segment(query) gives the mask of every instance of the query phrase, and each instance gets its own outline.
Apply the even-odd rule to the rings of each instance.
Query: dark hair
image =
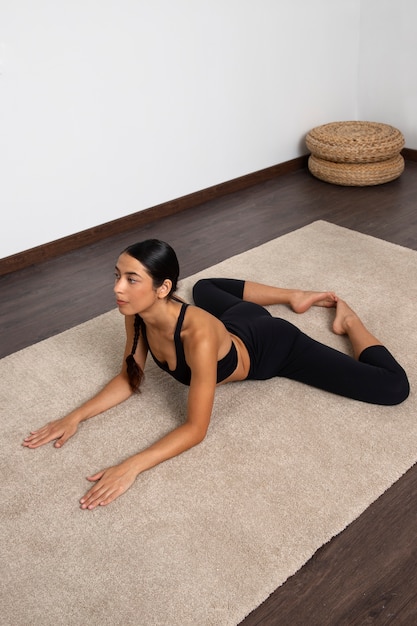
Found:
[[[165,242],[157,239],[150,239],[134,244],[126,248],[123,252],[138,260],[146,269],[152,279],[154,289],[160,288],[167,278],[173,283],[167,298],[171,298],[176,290],[179,276],[179,263],[175,252],[171,246]],[[139,339],[143,321],[139,314],[135,314],[134,337],[131,353],[126,358],[127,371],[130,387],[134,392],[138,392],[143,376],[143,370],[139,367],[134,358]]]

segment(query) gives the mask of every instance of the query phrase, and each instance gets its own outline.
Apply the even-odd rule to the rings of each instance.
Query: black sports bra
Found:
[[[183,302],[180,312],[174,334],[174,339],[176,354],[176,358],[177,362],[175,370],[170,370],[166,362],[162,362],[157,359],[149,348],[149,350],[154,361],[160,368],[168,373],[180,382],[186,385],[190,385],[191,375],[191,370],[186,361],[182,342],[180,336],[186,310],[189,305]],[[231,347],[227,355],[217,362],[217,383],[221,382],[231,375],[236,368],[238,363],[237,351],[233,341]],[[144,323],[142,327],[145,340],[146,340],[146,327]]]

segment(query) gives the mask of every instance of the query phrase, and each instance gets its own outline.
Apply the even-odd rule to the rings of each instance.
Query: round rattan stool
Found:
[[[389,182],[399,177],[404,172],[404,160],[402,156],[398,155],[390,159],[384,161],[369,163],[338,163],[321,159],[311,154],[308,163],[309,171],[317,178],[326,182],[346,186],[368,186],[377,185]]]
[[[391,181],[400,176],[404,169],[404,161],[400,154],[405,142],[402,133],[397,129],[387,124],[362,121],[346,121],[326,124],[312,129],[306,136],[306,144],[311,153],[309,161],[309,170],[316,177],[327,182],[342,185],[359,186],[376,185]]]
[[[404,137],[399,130],[389,125],[380,123],[347,121],[331,123],[316,127],[307,134],[306,141],[307,146],[311,153],[320,158],[334,162],[361,163],[377,162],[392,158],[398,154],[404,146]]]

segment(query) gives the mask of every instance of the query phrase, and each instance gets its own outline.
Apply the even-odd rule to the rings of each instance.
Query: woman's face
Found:
[[[150,308],[158,298],[158,290],[154,289],[153,282],[145,267],[137,260],[126,253],[122,253],[119,258],[115,270],[115,281],[114,290],[116,297],[116,302],[120,312],[125,315],[131,315],[144,312]]]

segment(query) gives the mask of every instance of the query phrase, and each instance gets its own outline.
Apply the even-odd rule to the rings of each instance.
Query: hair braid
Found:
[[[142,323],[142,318],[137,314],[135,314],[134,327],[134,337],[131,352],[126,358],[127,372],[128,377],[130,386],[133,392],[139,392],[139,388],[143,378],[144,373],[137,363],[134,357],[137,347],[140,336],[140,331]]]

